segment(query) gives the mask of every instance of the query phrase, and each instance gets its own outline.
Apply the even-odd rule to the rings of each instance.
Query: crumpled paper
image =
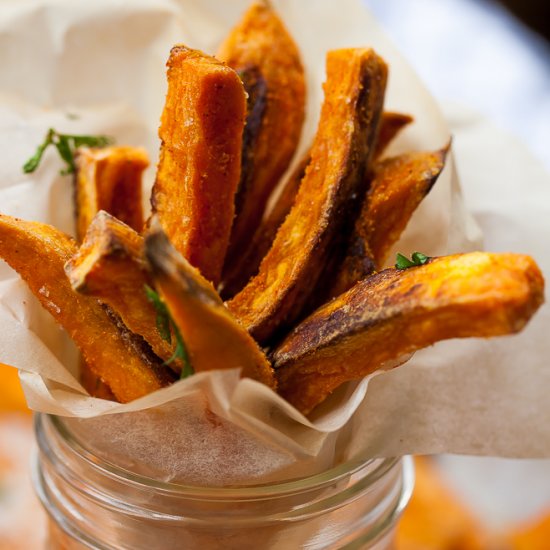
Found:
[[[325,469],[336,462],[360,456],[393,456],[412,453],[452,452],[523,457],[550,457],[550,406],[544,391],[549,385],[548,307],[544,307],[521,335],[485,341],[474,339],[443,342],[416,354],[407,365],[339,388],[308,420],[269,389],[232,371],[202,373],[126,405],[89,398],[76,379],[76,351],[10,268],[0,264],[0,361],[17,367],[31,409],[75,418],[70,427],[101,455],[117,456],[116,462],[162,478],[214,484],[285,478]],[[131,3],[38,0],[0,6],[0,127],[0,146],[5,158],[0,168],[0,212],[49,223],[72,233],[71,179],[58,175],[59,163],[54,153],[49,151],[37,173],[23,176],[21,167],[50,126],[71,133],[114,135],[119,143],[146,146],[153,162],[145,181],[150,188],[159,146],[156,132],[166,89],[165,64],[171,45],[182,42],[211,54],[248,5],[248,1],[141,0]],[[541,238],[549,230],[542,199],[549,195],[548,178],[514,149],[503,152],[479,132],[476,147],[457,168],[453,157],[428,197],[418,209],[395,249],[407,254],[417,249],[432,256],[482,248],[481,231],[463,203],[457,171],[466,177],[468,205],[482,227],[485,249],[532,253],[543,269],[550,270]],[[449,132],[439,107],[358,0],[280,0],[272,2],[299,44],[307,71],[308,119],[302,136],[301,151],[314,135],[321,100],[325,52],[336,47],[373,46],[390,64],[390,77],[386,108],[412,114],[416,122],[393,143],[389,153],[439,148],[448,142]],[[222,457],[232,453],[239,468],[219,469],[215,460],[205,467],[205,455]],[[490,170],[477,168],[476,158],[495,159]]]

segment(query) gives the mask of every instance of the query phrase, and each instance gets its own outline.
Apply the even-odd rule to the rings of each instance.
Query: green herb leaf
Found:
[[[415,265],[423,265],[429,261],[430,257],[419,252],[414,252],[411,257]]]
[[[34,155],[24,164],[23,169],[24,173],[32,173],[37,169],[42,159],[44,153],[49,145],[54,145],[66,165],[60,172],[63,175],[69,174],[75,172],[75,167],[74,154],[76,149],[81,146],[99,147],[103,147],[113,143],[113,139],[107,136],[102,135],[98,136],[84,136],[58,133],[53,129],[49,129],[43,143],[39,145]]]
[[[156,326],[161,338],[171,344],[172,342],[170,326],[170,316],[166,304],[161,299],[157,292],[152,289],[149,285],[145,285],[145,290],[147,298],[153,305],[157,313],[156,322]]]
[[[396,260],[395,268],[399,270],[403,270],[407,269],[411,267],[420,266],[426,264],[430,259],[430,257],[422,253],[418,252],[414,252],[412,255],[410,261],[407,257],[400,253],[397,253]]]
[[[45,150],[49,145],[53,143],[53,137],[55,133],[54,129],[50,129],[47,134],[43,143],[38,146],[36,151],[34,155],[24,164],[23,169],[24,173],[31,173],[35,171],[39,164],[42,158],[43,154]]]
[[[113,139],[107,136],[102,135],[96,136],[83,136],[73,135],[69,137],[73,140],[74,146],[76,148],[83,146],[94,147],[104,147],[113,143]]]
[[[182,379],[194,374],[194,370],[191,365],[188,353],[183,338],[179,329],[173,320],[167,307],[157,292],[147,285],[145,285],[145,292],[148,299],[153,305],[157,313],[156,322],[157,329],[162,339],[166,341],[170,344],[172,343],[172,334],[174,335],[176,343],[173,355],[163,363],[167,365],[178,359],[182,361],[183,365],[180,377]]]
[[[73,155],[73,151],[71,150],[71,146],[67,137],[65,136],[59,136],[58,142],[53,143],[58,151],[58,152],[61,157],[65,162],[67,166],[62,172],[63,176],[64,175],[75,172],[75,167]]]

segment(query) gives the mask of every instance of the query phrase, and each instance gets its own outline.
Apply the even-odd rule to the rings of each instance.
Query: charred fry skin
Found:
[[[268,252],[275,238],[278,229],[282,224],[293,206],[299,187],[311,158],[311,153],[309,149],[284,184],[281,192],[270,210],[268,210],[255,233],[253,239],[247,246],[245,252],[238,256],[224,272],[222,295],[225,299],[229,299],[242,289],[251,277],[257,274],[261,261]],[[398,133],[414,119],[408,115],[391,112],[383,112],[373,160],[378,158]],[[368,258],[367,253],[360,256]],[[370,261],[371,269],[375,268]]]
[[[246,247],[246,251],[233,259],[235,260],[224,270],[224,277],[222,295],[225,299],[229,299],[242,289],[251,277],[257,274],[262,259],[268,252],[275,238],[278,229],[282,224],[293,206],[299,187],[311,158],[310,148],[290,175],[284,184],[282,190],[271,209],[267,210],[251,241]],[[374,160],[381,156],[394,137],[407,125],[413,121],[412,116],[391,112],[383,112],[380,123],[380,127],[374,154]]]
[[[176,251],[162,231],[154,229],[146,238],[146,254],[151,266],[156,285],[174,320],[184,337],[191,364],[195,372],[219,369],[241,368],[243,376],[257,380],[273,388],[275,387],[273,371],[265,355],[245,329],[239,325],[227,309],[211,284]]]
[[[519,332],[543,302],[543,277],[535,262],[528,256],[512,254],[496,254],[477,252],[433,259],[425,265],[405,270],[387,269],[360,282],[350,290],[322,307],[294,329],[274,352],[272,357],[279,385],[279,393],[306,415],[343,382],[364,377],[385,364],[443,339],[467,337],[487,337]]]
[[[444,168],[448,146],[438,151],[405,154],[379,162],[374,165],[371,185],[349,243],[347,253],[337,275],[330,293],[331,298],[346,291],[356,283],[382,267],[391,248],[398,239],[417,207],[432,188]]]
[[[143,171],[148,167],[149,163],[145,150],[138,148],[113,146],[104,148],[84,148],[78,149],[75,155],[76,172],[75,177],[75,201],[77,236],[79,241],[83,240],[87,229],[96,213],[100,210],[104,210],[110,213],[137,231],[141,231],[144,223],[143,217],[141,179]]]
[[[267,2],[256,2],[249,9],[221,46],[217,56],[241,74],[249,95],[249,106],[245,134],[242,171],[236,199],[236,216],[233,226],[226,264],[228,268],[241,254],[260,223],[269,196],[288,166],[297,146],[304,118],[305,104],[305,78],[299,52],[295,43],[282,22]]]
[[[95,298],[84,296],[74,292],[64,272],[64,264],[76,253],[77,245],[72,239],[53,227],[35,222],[24,221],[0,214],[0,255],[24,280],[43,306],[68,333],[79,348],[91,370],[110,387],[119,402],[127,402],[152,392],[170,383],[173,379],[144,341],[129,331],[115,314],[101,305]]]
[[[152,192],[151,202],[162,226],[178,251],[208,279],[215,284],[219,282],[234,215],[234,196],[240,176],[242,138],[246,109],[245,90],[236,72],[212,57],[180,45],[172,48],[168,62],[168,91],[159,131],[161,149],[156,180]]]
[[[248,245],[244,253],[233,262],[228,270],[224,272],[223,291],[223,298],[229,299],[242,289],[252,276],[256,275],[262,260],[268,252],[274,241],[277,231],[284,221],[293,206],[300,184],[310,160],[309,150],[287,179],[281,192],[272,208],[262,221],[256,231],[252,240]]]
[[[372,50],[350,49],[329,52],[327,59],[327,81],[325,85],[325,100],[322,108],[318,131],[313,144],[310,162],[291,211],[280,228],[269,252],[262,262],[258,274],[228,304],[229,309],[260,343],[265,343],[281,325],[291,323],[301,312],[320,276],[330,278],[325,266],[330,264],[332,258],[345,251],[340,241],[351,230],[356,216],[358,199],[364,196],[365,171],[371,156],[379,118],[381,114],[387,73],[386,65]]]
[[[386,111],[383,114],[380,124],[379,132],[376,143],[374,156],[375,160],[382,156],[384,152],[391,142],[408,124],[412,123],[414,119],[409,115]]]
[[[74,290],[97,298],[119,315],[128,329],[144,338],[157,356],[166,361],[173,355],[173,346],[163,340],[156,327],[156,311],[153,305],[148,301],[145,290],[145,285],[152,285],[151,278],[148,272],[144,256],[144,242],[142,237],[128,226],[102,210],[93,219],[82,245],[66,265],[65,270]],[[169,366],[179,373],[182,367],[181,361],[172,361]]]

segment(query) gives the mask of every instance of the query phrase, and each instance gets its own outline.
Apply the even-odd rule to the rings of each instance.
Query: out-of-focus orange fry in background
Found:
[[[415,459],[416,479],[415,488],[410,503],[403,516],[397,531],[396,550],[481,550],[487,548],[484,544],[486,536],[482,527],[474,518],[465,505],[460,502],[446,486],[442,476],[431,459],[419,456]]]
[[[29,411],[27,407],[23,392],[19,381],[17,369],[5,364],[0,363],[0,413]]]
[[[550,548],[550,509],[542,516],[519,527],[517,527],[504,536],[504,542],[499,542],[493,546],[490,550],[547,550]]]
[[[435,460],[424,457],[415,457],[416,480],[413,495],[398,527],[395,550],[548,550],[550,546],[550,510],[529,522],[519,525],[513,525],[505,532],[499,533],[489,532],[447,486],[443,472],[439,471]]]

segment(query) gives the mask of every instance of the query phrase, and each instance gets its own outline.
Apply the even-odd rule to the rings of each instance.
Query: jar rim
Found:
[[[133,472],[114,463],[88,449],[69,429],[59,416],[41,413],[35,415],[35,430],[39,433],[45,418],[47,418],[67,449],[103,475],[116,480],[142,488],[153,489],[158,492],[176,494],[190,498],[221,500],[239,498],[259,499],[298,493],[320,488],[362,470],[371,470],[364,474],[365,480],[374,483],[398,463],[401,457],[379,458],[356,457],[326,470],[306,477],[292,478],[288,480],[259,484],[228,486],[201,486],[161,480]],[[46,442],[39,439],[38,442],[42,452],[49,452],[44,447]]]

